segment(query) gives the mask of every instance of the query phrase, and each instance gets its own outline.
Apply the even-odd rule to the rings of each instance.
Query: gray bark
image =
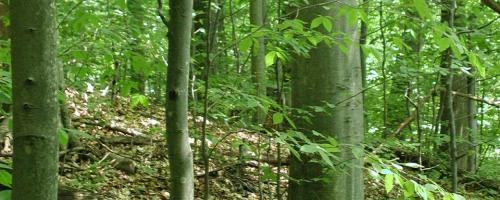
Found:
[[[170,15],[168,39],[169,43],[168,58],[167,89],[167,102],[166,109],[167,131],[167,141],[170,167],[171,195],[171,199],[176,200],[190,200],[194,199],[193,157],[189,142],[188,123],[187,117],[188,115],[188,81],[190,61],[190,49],[192,21],[193,3],[191,0],[169,0],[170,10]]]
[[[265,76],[266,76],[265,69],[265,45],[263,37],[258,37],[257,39],[258,43],[254,43],[251,54],[252,73],[253,83],[255,84],[256,92],[256,96],[260,97],[264,97],[266,95]],[[264,25],[263,2],[265,0],[250,0],[250,21],[252,25],[258,28]],[[255,121],[260,124],[263,124],[265,120],[266,115],[263,108],[257,108],[256,116],[255,117]]]
[[[339,7],[343,4],[356,5],[356,0],[344,0],[339,3],[328,4],[332,7],[327,10],[321,6],[305,9],[300,12],[299,18],[309,23],[316,17],[321,15],[334,17],[334,31],[343,33],[351,40],[346,45],[348,52],[344,53],[336,46],[329,46],[323,43],[309,52],[309,57],[298,57],[293,67],[292,78],[292,104],[294,108],[306,109],[310,106],[324,106],[325,101],[332,104],[339,104],[327,113],[314,113],[310,120],[313,123],[308,123],[299,117],[296,119],[299,130],[308,136],[312,137],[311,131],[315,130],[327,136],[335,138],[340,143],[339,164],[335,171],[331,169],[310,161],[312,156],[301,155],[302,162],[293,156],[291,161],[290,172],[291,181],[288,188],[289,200],[331,199],[340,200],[359,200],[364,198],[363,179],[363,157],[358,158],[353,155],[353,148],[362,148],[361,143],[363,139],[363,106],[362,95],[357,95],[361,90],[362,81],[359,45],[359,34],[357,25],[349,25],[345,15],[338,16]],[[326,0],[314,0],[309,3],[314,5],[326,2]],[[337,42],[344,43],[343,37],[339,37]]]
[[[47,200],[57,199],[58,145],[59,105],[57,99],[58,83],[57,79],[60,65],[56,62],[57,48],[56,19],[55,0],[34,0],[29,2],[21,1],[11,1],[12,53],[13,97],[14,143],[13,166],[13,186],[12,199],[24,200],[28,199]]]

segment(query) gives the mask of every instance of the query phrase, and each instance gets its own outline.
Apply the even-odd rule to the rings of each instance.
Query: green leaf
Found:
[[[437,43],[439,47],[439,52],[441,52],[449,48],[451,43],[450,39],[445,37],[443,38],[441,38],[437,40]]]
[[[415,189],[414,184],[412,181],[407,181],[403,183],[403,189],[404,197],[407,198],[413,197],[414,193],[415,193]]]
[[[244,39],[239,42],[239,47],[240,51],[244,51],[242,52],[248,51],[251,47],[253,43],[253,39],[249,37],[248,37]]]
[[[63,146],[67,146],[69,140],[69,136],[65,130],[63,129],[59,129],[59,144]]]
[[[59,102],[64,102],[66,100],[65,93],[62,91],[58,90],[57,93],[57,95],[56,95]]]
[[[134,108],[139,105],[140,105],[147,108],[149,106],[149,102],[146,96],[144,95],[138,94],[134,94],[131,98],[131,104],[132,108]]]
[[[8,171],[4,170],[0,170],[0,184],[10,188],[12,187],[12,176]]]
[[[317,27],[323,23],[322,20],[323,22],[323,16],[319,16],[312,20],[310,28],[313,29]]]
[[[13,129],[13,118],[9,118],[8,121],[8,126],[7,124],[9,131],[11,131],[12,133]]]
[[[393,189],[394,185],[394,175],[392,174],[386,174],[384,180],[384,184],[386,192],[388,193]]]
[[[486,76],[486,72],[485,68],[480,61],[478,56],[476,54],[472,53],[468,53],[468,56],[469,60],[474,67],[475,67],[478,72],[480,76],[484,78]]]
[[[300,153],[298,152],[293,148],[288,148],[292,154],[293,155],[299,160],[301,161]]]
[[[314,153],[319,151],[319,149],[318,145],[310,144],[305,144],[307,145],[303,145],[300,149],[301,152],[308,153]]]
[[[279,112],[275,113],[274,113],[272,117],[273,123],[274,124],[279,124],[283,122],[284,118],[283,114]]]
[[[2,190],[4,191],[0,191],[0,200],[11,200],[11,191],[13,190]]]
[[[414,5],[419,15],[423,18],[428,18],[432,17],[430,8],[428,6],[425,0],[414,0]]]
[[[311,36],[307,37],[307,40],[312,44],[315,46],[320,42],[321,42],[321,38],[319,37],[314,36]]]
[[[289,125],[294,129],[296,129],[297,128],[295,124],[291,118],[290,118],[286,115],[284,115],[285,118]]]
[[[454,55],[459,60],[463,59],[462,58],[462,54],[466,52],[465,51],[464,47],[461,43],[460,39],[454,34],[450,36],[450,48],[451,48]]]
[[[270,66],[274,64],[277,54],[277,52],[273,51],[269,52],[265,57],[265,62],[266,66]]]
[[[0,167],[1,169],[5,169],[12,170],[12,167],[6,164],[2,163],[0,163]]]
[[[422,186],[418,184],[415,184],[416,188],[415,187],[417,194],[421,197],[423,198],[421,199],[427,200],[428,198],[428,194],[426,189]]]
[[[404,42],[402,39],[402,38],[399,37],[395,37],[394,36],[393,41],[399,48],[404,49],[411,49],[411,47],[410,47],[406,44]]]
[[[428,184],[430,183],[424,185],[424,186],[427,190],[432,192],[437,191],[438,191],[439,187],[438,186],[434,184]]]
[[[269,166],[263,166],[262,171],[263,172],[262,179],[265,180],[274,180],[276,179],[276,175]]]
[[[328,18],[324,18],[322,22],[324,28],[329,32],[331,32],[333,27],[332,24],[332,23]]]
[[[319,151],[319,153],[323,161],[326,162],[327,165],[333,168],[334,168],[334,167],[333,163],[328,155],[323,151]]]
[[[454,192],[453,196],[453,200],[464,200],[466,199],[462,196],[458,194],[455,194]]]

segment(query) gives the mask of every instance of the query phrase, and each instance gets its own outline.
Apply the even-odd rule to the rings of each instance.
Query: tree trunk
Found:
[[[455,119],[454,123],[455,125],[457,146],[456,153],[458,155],[457,160],[457,164],[458,170],[474,173],[476,166],[476,155],[475,136],[477,132],[477,126],[475,118],[476,112],[475,101],[463,96],[453,95],[453,108]],[[455,92],[474,96],[475,90],[474,78],[460,72],[458,72],[454,75],[451,89]],[[447,96],[441,96],[443,104],[441,109],[444,111],[441,120],[441,134],[448,134],[450,130],[450,123],[448,123],[451,114],[448,108],[449,106],[447,101],[442,99]],[[458,5],[456,14],[454,16],[454,24],[449,26],[465,27],[464,10],[464,1],[457,1],[456,4]],[[442,21],[450,18],[449,11],[444,11],[442,17],[443,17]],[[451,58],[446,58],[447,60],[442,64],[449,64]],[[450,91],[444,91],[441,95],[445,94]],[[449,66],[445,66],[445,68],[449,68]]]
[[[251,54],[252,74],[253,83],[255,84],[256,92],[256,97],[263,97],[266,95],[265,76],[266,76],[265,69],[265,45],[263,36],[256,39],[258,43],[254,43]],[[264,25],[264,16],[263,12],[264,0],[250,0],[250,21],[252,25],[258,28]],[[265,120],[265,116],[264,109],[258,107],[255,117],[255,121],[259,124],[263,124]]]
[[[457,178],[458,174],[457,157],[457,132],[462,124],[461,122],[457,122],[456,117],[458,113],[455,112],[463,109],[461,105],[455,105],[455,101],[452,92],[456,87],[456,85],[461,83],[456,81],[464,81],[459,77],[454,77],[454,72],[452,67],[453,63],[451,48],[448,48],[443,54],[441,64],[441,66],[449,70],[448,74],[442,82],[446,89],[441,95],[441,104],[443,111],[441,129],[441,133],[444,134],[449,133],[450,140],[448,145],[450,162],[452,192],[457,192]],[[455,13],[456,5],[456,0],[442,0],[443,7],[441,17],[441,21],[447,23],[450,28],[454,28]]]
[[[330,9],[326,9],[322,6],[316,6],[301,10],[299,18],[309,23],[316,17],[320,15],[333,17],[334,31],[344,33],[351,41],[346,42],[347,52],[343,53],[337,45],[329,46],[323,42],[309,52],[309,57],[298,57],[293,67],[292,78],[292,104],[294,108],[307,109],[311,106],[325,106],[324,102],[338,105],[334,108],[323,113],[314,113],[309,123],[299,117],[296,119],[298,129],[311,138],[313,137],[311,130],[319,132],[326,136],[335,138],[340,146],[339,161],[338,170],[333,170],[310,161],[312,157],[302,154],[300,160],[294,157],[291,159],[290,174],[291,179],[288,190],[288,199],[293,200],[325,199],[346,200],[359,200],[364,198],[363,169],[363,156],[356,157],[352,151],[362,152],[361,142],[363,141],[363,106],[362,95],[357,95],[361,90],[362,81],[359,45],[359,34],[357,25],[350,25],[345,15],[338,16],[339,8],[343,4],[348,4],[356,7],[356,0],[343,0],[338,3],[329,3]],[[317,5],[330,1],[322,0],[309,1],[311,5]],[[340,43],[344,43],[343,37],[336,39]]]
[[[190,47],[192,22],[193,2],[190,0],[170,0],[170,15],[168,41],[169,41],[167,83],[167,103],[166,107],[167,129],[167,141],[170,166],[171,195],[171,199],[176,200],[191,200],[194,198],[193,161],[191,148],[189,143],[188,122],[188,82],[190,59]]]
[[[131,52],[130,56],[131,66],[131,77],[132,81],[136,83],[136,87],[133,91],[141,94],[145,94],[146,88],[146,79],[144,71],[144,66],[139,65],[144,63],[143,61],[144,53],[142,48],[141,35],[144,30],[144,26],[143,23],[145,14],[145,10],[143,7],[143,0],[127,0],[127,6],[130,13],[129,26],[131,33],[131,37],[132,41],[130,45]]]
[[[59,104],[57,100],[58,83],[57,79],[60,65],[56,62],[57,48],[56,19],[55,0],[33,0],[28,3],[21,1],[11,1],[12,46],[13,104],[13,117],[14,123],[13,186],[12,199],[23,200],[27,199],[48,200],[57,199],[58,147]]]

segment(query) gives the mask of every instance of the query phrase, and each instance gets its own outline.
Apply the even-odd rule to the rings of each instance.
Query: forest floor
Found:
[[[69,191],[68,199],[75,199],[72,195],[81,196],[77,199],[169,199],[169,190],[168,181],[169,173],[166,141],[163,134],[165,130],[164,116],[165,110],[162,106],[151,105],[147,108],[132,108],[127,100],[119,98],[113,107],[101,97],[90,96],[73,91],[67,91],[68,105],[72,116],[73,126],[82,137],[80,147],[61,152],[60,175],[60,182],[64,189]],[[210,186],[213,199],[259,199],[259,194],[266,199],[276,199],[276,183],[277,161],[275,144],[270,148],[264,145],[264,138],[260,138],[252,131],[241,129],[234,129],[222,123],[208,122],[208,130],[211,136],[208,143],[211,149],[215,149],[211,155],[210,166]],[[390,195],[386,195],[383,183],[373,180],[367,175],[365,179],[366,193],[366,199],[397,199],[397,188]],[[192,144],[195,160],[195,196],[199,199],[202,195],[201,191],[204,174],[200,157],[199,142],[192,139]],[[287,172],[287,155],[282,155],[282,161],[280,190],[286,200]],[[479,188],[467,194],[468,199],[495,199],[494,194],[487,194]],[[248,158],[243,165],[239,165],[239,146],[247,142],[245,153]],[[260,179],[257,175],[258,166],[264,172]],[[255,151],[257,144],[261,144],[261,152]],[[200,132],[196,130],[190,130],[191,134]],[[255,159],[260,152],[260,162]],[[197,117],[196,121],[201,121],[201,117]],[[259,182],[262,182],[259,193]]]

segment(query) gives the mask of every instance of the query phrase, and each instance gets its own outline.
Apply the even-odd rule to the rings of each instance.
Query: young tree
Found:
[[[131,37],[130,50],[130,56],[131,76],[132,80],[137,84],[137,88],[134,92],[145,94],[146,88],[146,79],[144,71],[143,60],[144,53],[142,47],[141,38],[140,38],[144,31],[144,20],[145,12],[143,0],[127,0],[127,7],[130,14],[129,21],[129,25]]]
[[[253,81],[255,85],[256,91],[256,96],[260,97],[264,97],[266,95],[265,76],[265,46],[264,39],[262,36],[257,38],[257,43],[254,43],[251,54],[252,74]],[[250,20],[251,24],[257,28],[261,28],[264,24],[264,11],[263,13],[264,5],[263,0],[250,0]],[[264,123],[265,119],[265,114],[263,109],[259,108],[258,107],[255,118],[255,121],[260,124]]]
[[[13,115],[14,125],[13,129],[14,139],[13,170],[13,189],[12,198],[22,200],[28,199],[47,200],[57,199],[58,145],[59,105],[57,98],[58,84],[57,79],[60,65],[56,61],[57,42],[55,0],[35,0],[28,3],[24,1],[11,1],[12,59],[13,91]]]
[[[169,43],[168,57],[167,86],[167,99],[166,112],[167,134],[168,151],[170,167],[171,195],[171,199],[176,200],[190,200],[194,198],[193,161],[192,153],[189,141],[188,124],[188,80],[190,60],[190,47],[192,22],[193,2],[190,0],[169,0],[170,10],[170,15],[168,39]]]
[[[333,31],[342,34],[336,37],[336,42],[343,44],[348,50],[342,51],[338,45],[329,45],[323,42],[311,50],[308,57],[297,57],[293,67],[292,78],[292,103],[293,107],[306,110],[312,106],[325,106],[325,102],[336,106],[330,111],[319,113],[314,113],[310,120],[296,119],[298,129],[308,136],[321,142],[310,133],[314,130],[326,136],[335,138],[340,145],[339,162],[335,170],[310,160],[315,158],[303,153],[300,159],[293,157],[291,162],[290,171],[291,179],[288,190],[290,200],[322,199],[351,200],[359,200],[364,198],[363,190],[363,160],[362,155],[354,155],[353,151],[362,153],[361,143],[363,139],[363,107],[361,91],[362,82],[359,49],[359,34],[357,25],[350,23],[346,15],[339,15],[340,11],[344,5],[356,6],[356,0],[344,0],[334,3],[324,0],[309,1],[311,5],[327,5],[328,9],[323,6],[311,6],[297,13],[298,17],[304,21],[309,23],[318,16],[332,16]]]

